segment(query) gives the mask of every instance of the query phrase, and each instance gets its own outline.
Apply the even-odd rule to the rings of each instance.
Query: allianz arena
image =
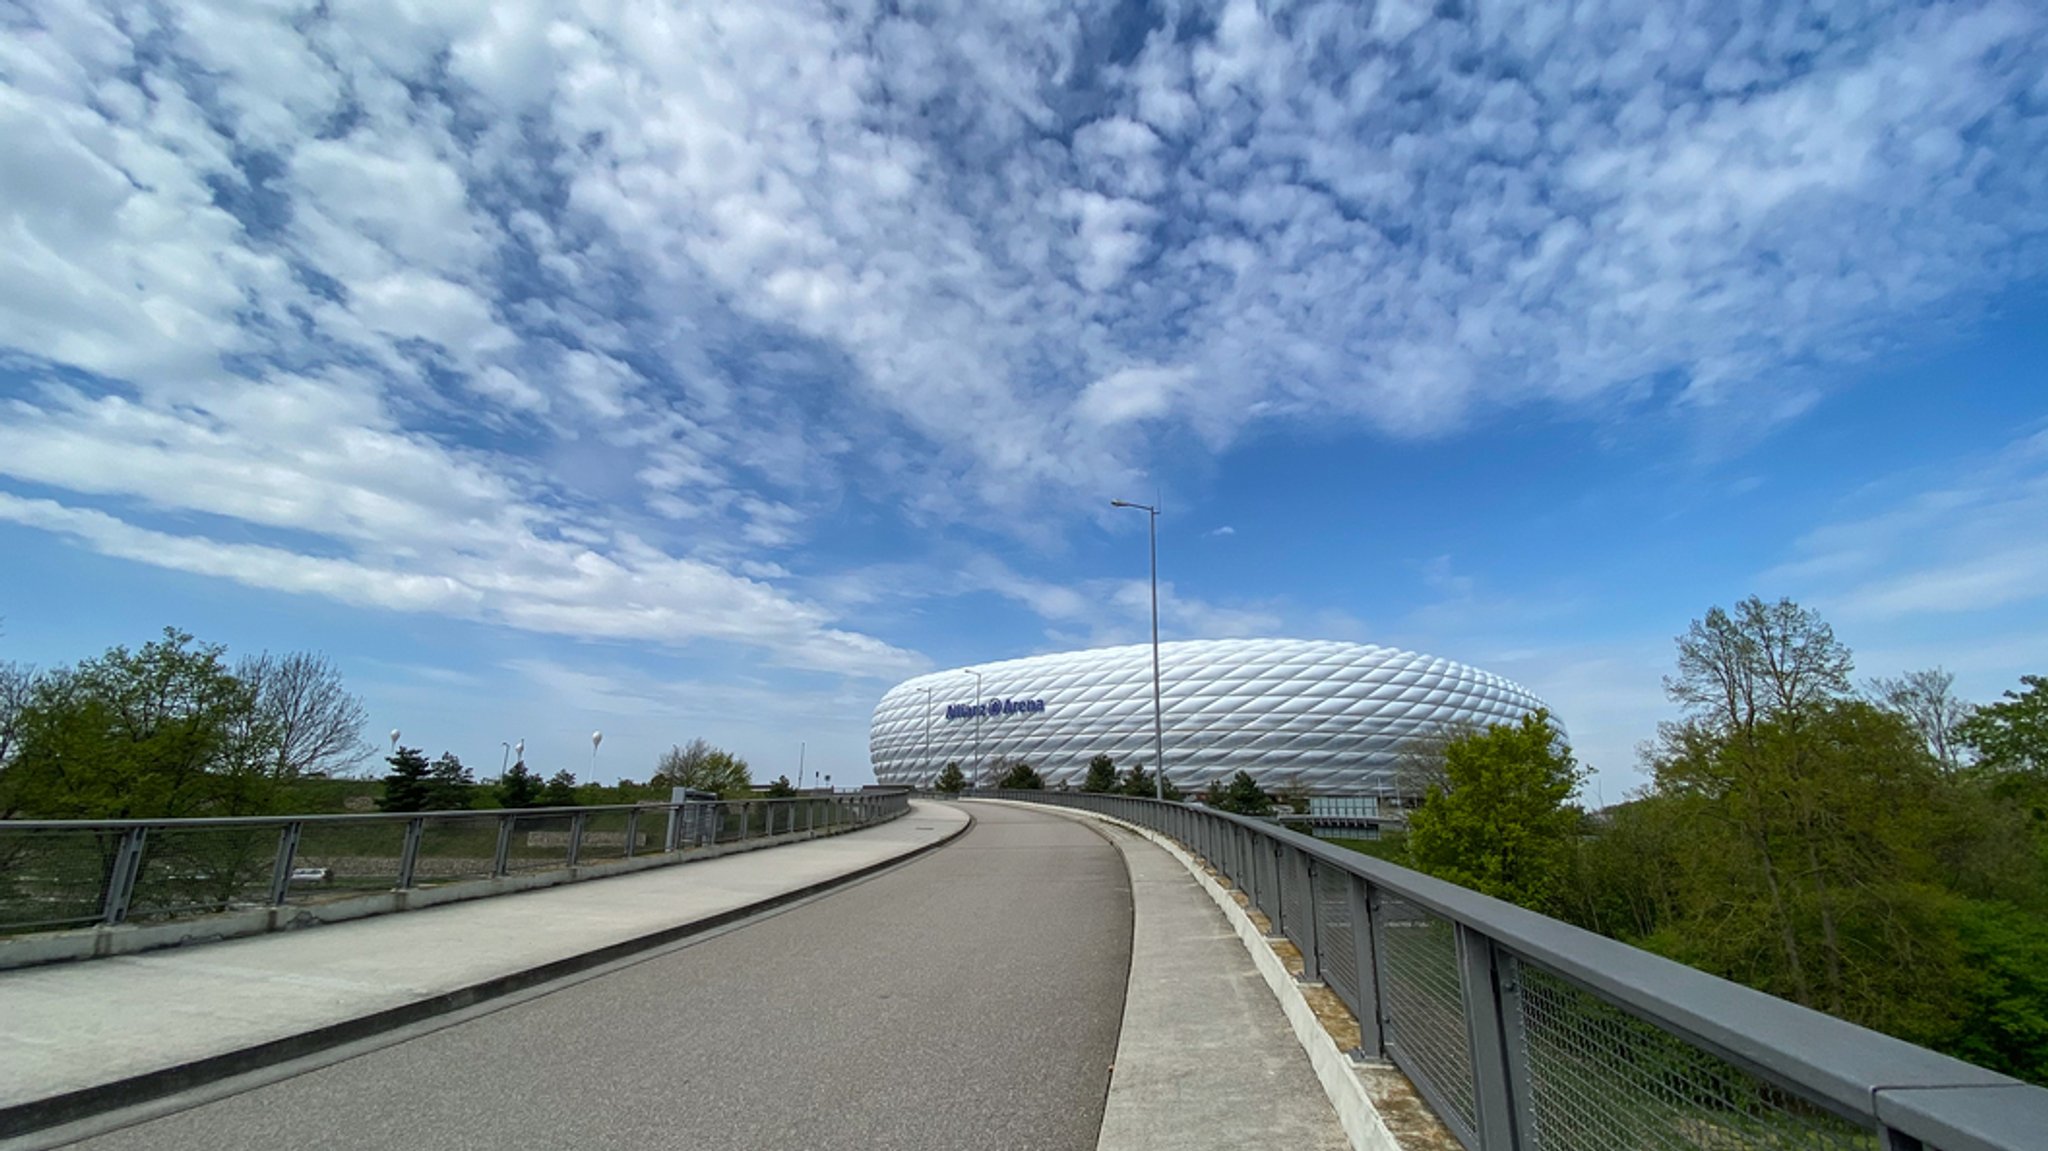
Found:
[[[1268,787],[1297,786],[1317,795],[1384,795],[1393,793],[1396,752],[1408,737],[1455,728],[1516,721],[1545,704],[1528,690],[1504,678],[1451,660],[1381,646],[1322,641],[1239,639],[1164,643],[1159,647],[1168,778],[1191,791],[1244,769]],[[919,676],[889,689],[875,708],[870,735],[871,761],[879,783],[929,785],[949,760],[986,784],[997,767],[1022,760],[1038,770],[1049,786],[1079,786],[1094,755],[1109,754],[1121,769],[1153,760],[1152,659],[1149,643],[1008,660]]]

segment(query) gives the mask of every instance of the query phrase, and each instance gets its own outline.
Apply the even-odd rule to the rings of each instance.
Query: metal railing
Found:
[[[0,935],[118,924],[416,888],[673,853],[763,837],[823,835],[893,818],[908,811],[908,790],[878,790],[788,798],[498,810],[151,820],[77,821],[0,820]]]
[[[1459,1140],[1473,1151],[1702,1151],[1726,1148],[1858,1149],[1862,1151],[2014,1151],[2048,1149],[2048,1091],[1802,1007],[1458,886],[1256,820],[1185,804],[1079,792],[997,792],[976,795],[1093,810],[1174,838],[1228,879],[1303,956],[1303,978],[1327,985],[1361,1021],[1361,1056],[1389,1059],[1407,1075]]]

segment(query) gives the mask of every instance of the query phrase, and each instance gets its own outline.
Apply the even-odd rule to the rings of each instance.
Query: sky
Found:
[[[0,658],[54,667],[178,627],[239,653],[312,649],[331,657],[384,733],[493,774],[516,739],[537,770],[645,780],[662,748],[700,736],[745,755],[756,774],[867,779],[867,719],[888,686],[919,671],[1148,637],[1146,519],[1108,501],[1158,502],[1163,637],[1293,636],[1394,644],[1513,677],[1554,706],[1605,803],[1644,780],[1636,746],[1676,713],[1660,687],[1688,621],[1753,593],[1818,609],[1871,676],[1945,665],[1965,697],[1989,700],[2048,663],[2048,10],[2035,3],[1766,2],[870,3],[88,2],[0,4]]]

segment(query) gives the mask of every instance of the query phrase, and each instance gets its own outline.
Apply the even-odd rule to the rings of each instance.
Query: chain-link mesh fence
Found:
[[[116,860],[124,833],[117,830],[33,830],[0,838],[0,934],[49,930],[90,925],[101,920],[107,882]]]
[[[1379,939],[1385,985],[1382,989],[1390,1018],[1387,1039],[1390,1054],[1437,1106],[1446,1122],[1470,1143],[1477,1124],[1468,1033],[1461,1000],[1455,925],[1418,905],[1389,895],[1383,897]]]
[[[1867,1130],[1820,1109],[1784,1089],[1624,1011],[1552,973],[1525,962],[1520,965],[1523,1049],[1528,1068],[1535,1147],[1560,1151],[1713,1151],[1756,1148],[1808,1151],[1879,1151],[1875,1136]]]

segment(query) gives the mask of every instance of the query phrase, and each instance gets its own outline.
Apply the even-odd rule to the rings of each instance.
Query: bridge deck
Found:
[[[660,949],[599,975],[389,1035],[370,1049],[89,1140],[85,1147],[478,1147],[629,1144],[748,1148],[1153,1147],[1171,1130],[1177,1147],[1244,1146],[1271,1135],[1276,1116],[1294,1115],[1305,1147],[1342,1146],[1326,1102],[1240,949],[1221,948],[1223,925],[1203,923],[1156,849],[1135,839],[1114,845],[1092,828],[1041,813],[977,805],[975,829],[941,850],[848,888],[712,935]],[[926,804],[910,819],[829,843],[927,827],[956,810]],[[584,911],[550,926],[549,935],[573,935],[604,916]],[[755,866],[814,844],[720,862]],[[337,942],[371,922],[305,932]],[[553,893],[565,897],[633,880],[609,880]]]

